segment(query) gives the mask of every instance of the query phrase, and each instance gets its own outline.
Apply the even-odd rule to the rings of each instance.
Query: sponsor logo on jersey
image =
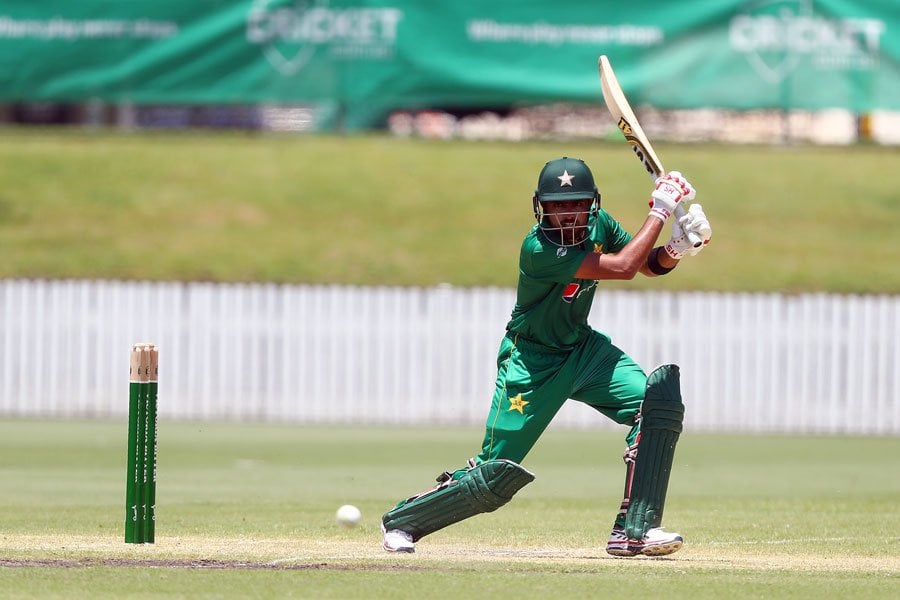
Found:
[[[583,294],[593,289],[597,286],[598,282],[593,280],[585,280],[583,283],[573,282],[569,284],[565,287],[561,298],[567,303],[571,303]]]
[[[562,298],[565,302],[570,303],[574,301],[577,297],[580,289],[580,284],[574,282],[567,285],[563,291]]]
[[[557,250],[556,254],[557,258],[560,258],[566,256],[567,252],[568,251],[566,247],[559,247]]]

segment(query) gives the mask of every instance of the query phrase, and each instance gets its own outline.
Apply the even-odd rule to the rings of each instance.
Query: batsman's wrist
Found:
[[[648,216],[652,216],[659,219],[660,219],[664,224],[672,213],[663,208],[654,206],[650,211]]]
[[[659,254],[662,249],[661,247],[652,249],[648,256],[647,265],[650,271],[656,275],[664,275],[672,271],[678,263],[672,266],[663,266],[659,260]]]

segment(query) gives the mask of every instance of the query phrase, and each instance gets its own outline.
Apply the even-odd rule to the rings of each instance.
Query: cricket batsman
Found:
[[[628,429],[624,456],[626,471],[624,495],[605,550],[614,556],[663,556],[678,551],[684,543],[681,535],[663,530],[661,523],[675,447],[682,430],[684,408],[680,391],[679,368],[672,363],[647,373],[606,335],[589,327],[587,319],[599,281],[632,279],[639,273],[651,277],[669,274],[683,257],[699,253],[710,241],[712,230],[700,204],[693,204],[677,218],[672,215],[697,195],[689,182],[676,170],[658,178],[650,195],[650,211],[640,230],[633,237],[599,205],[601,197],[589,167],[580,159],[565,157],[545,163],[532,200],[536,222],[521,245],[516,303],[499,348],[497,380],[480,453],[463,468],[440,474],[435,487],[402,501],[382,516],[383,548],[390,552],[414,552],[418,539],[463,519],[500,508],[535,477],[520,464],[567,399],[583,402]],[[671,219],[671,238],[664,245],[653,247],[666,222]],[[690,233],[703,241],[696,247],[688,240]]]

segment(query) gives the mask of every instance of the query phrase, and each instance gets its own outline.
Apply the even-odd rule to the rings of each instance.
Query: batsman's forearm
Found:
[[[649,252],[653,249],[655,243],[663,227],[663,222],[658,218],[649,215],[642,227],[627,245],[619,252],[615,254],[599,254],[598,262],[601,270],[607,273],[606,279],[633,279],[640,270],[646,264]]]

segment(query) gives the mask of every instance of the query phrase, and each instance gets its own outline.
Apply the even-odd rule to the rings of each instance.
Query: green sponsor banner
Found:
[[[840,107],[859,112],[900,109],[900,11],[895,0],[792,0],[686,1],[650,0],[635,3],[514,0],[475,1],[349,0],[245,0],[241,1],[109,0],[7,0],[0,4],[0,100],[102,101],[167,104],[280,103],[333,103],[341,107],[348,128],[371,127],[391,108],[455,107],[495,107],[561,101],[600,102],[597,56],[608,54],[631,101],[669,108],[697,107],[816,109]]]

